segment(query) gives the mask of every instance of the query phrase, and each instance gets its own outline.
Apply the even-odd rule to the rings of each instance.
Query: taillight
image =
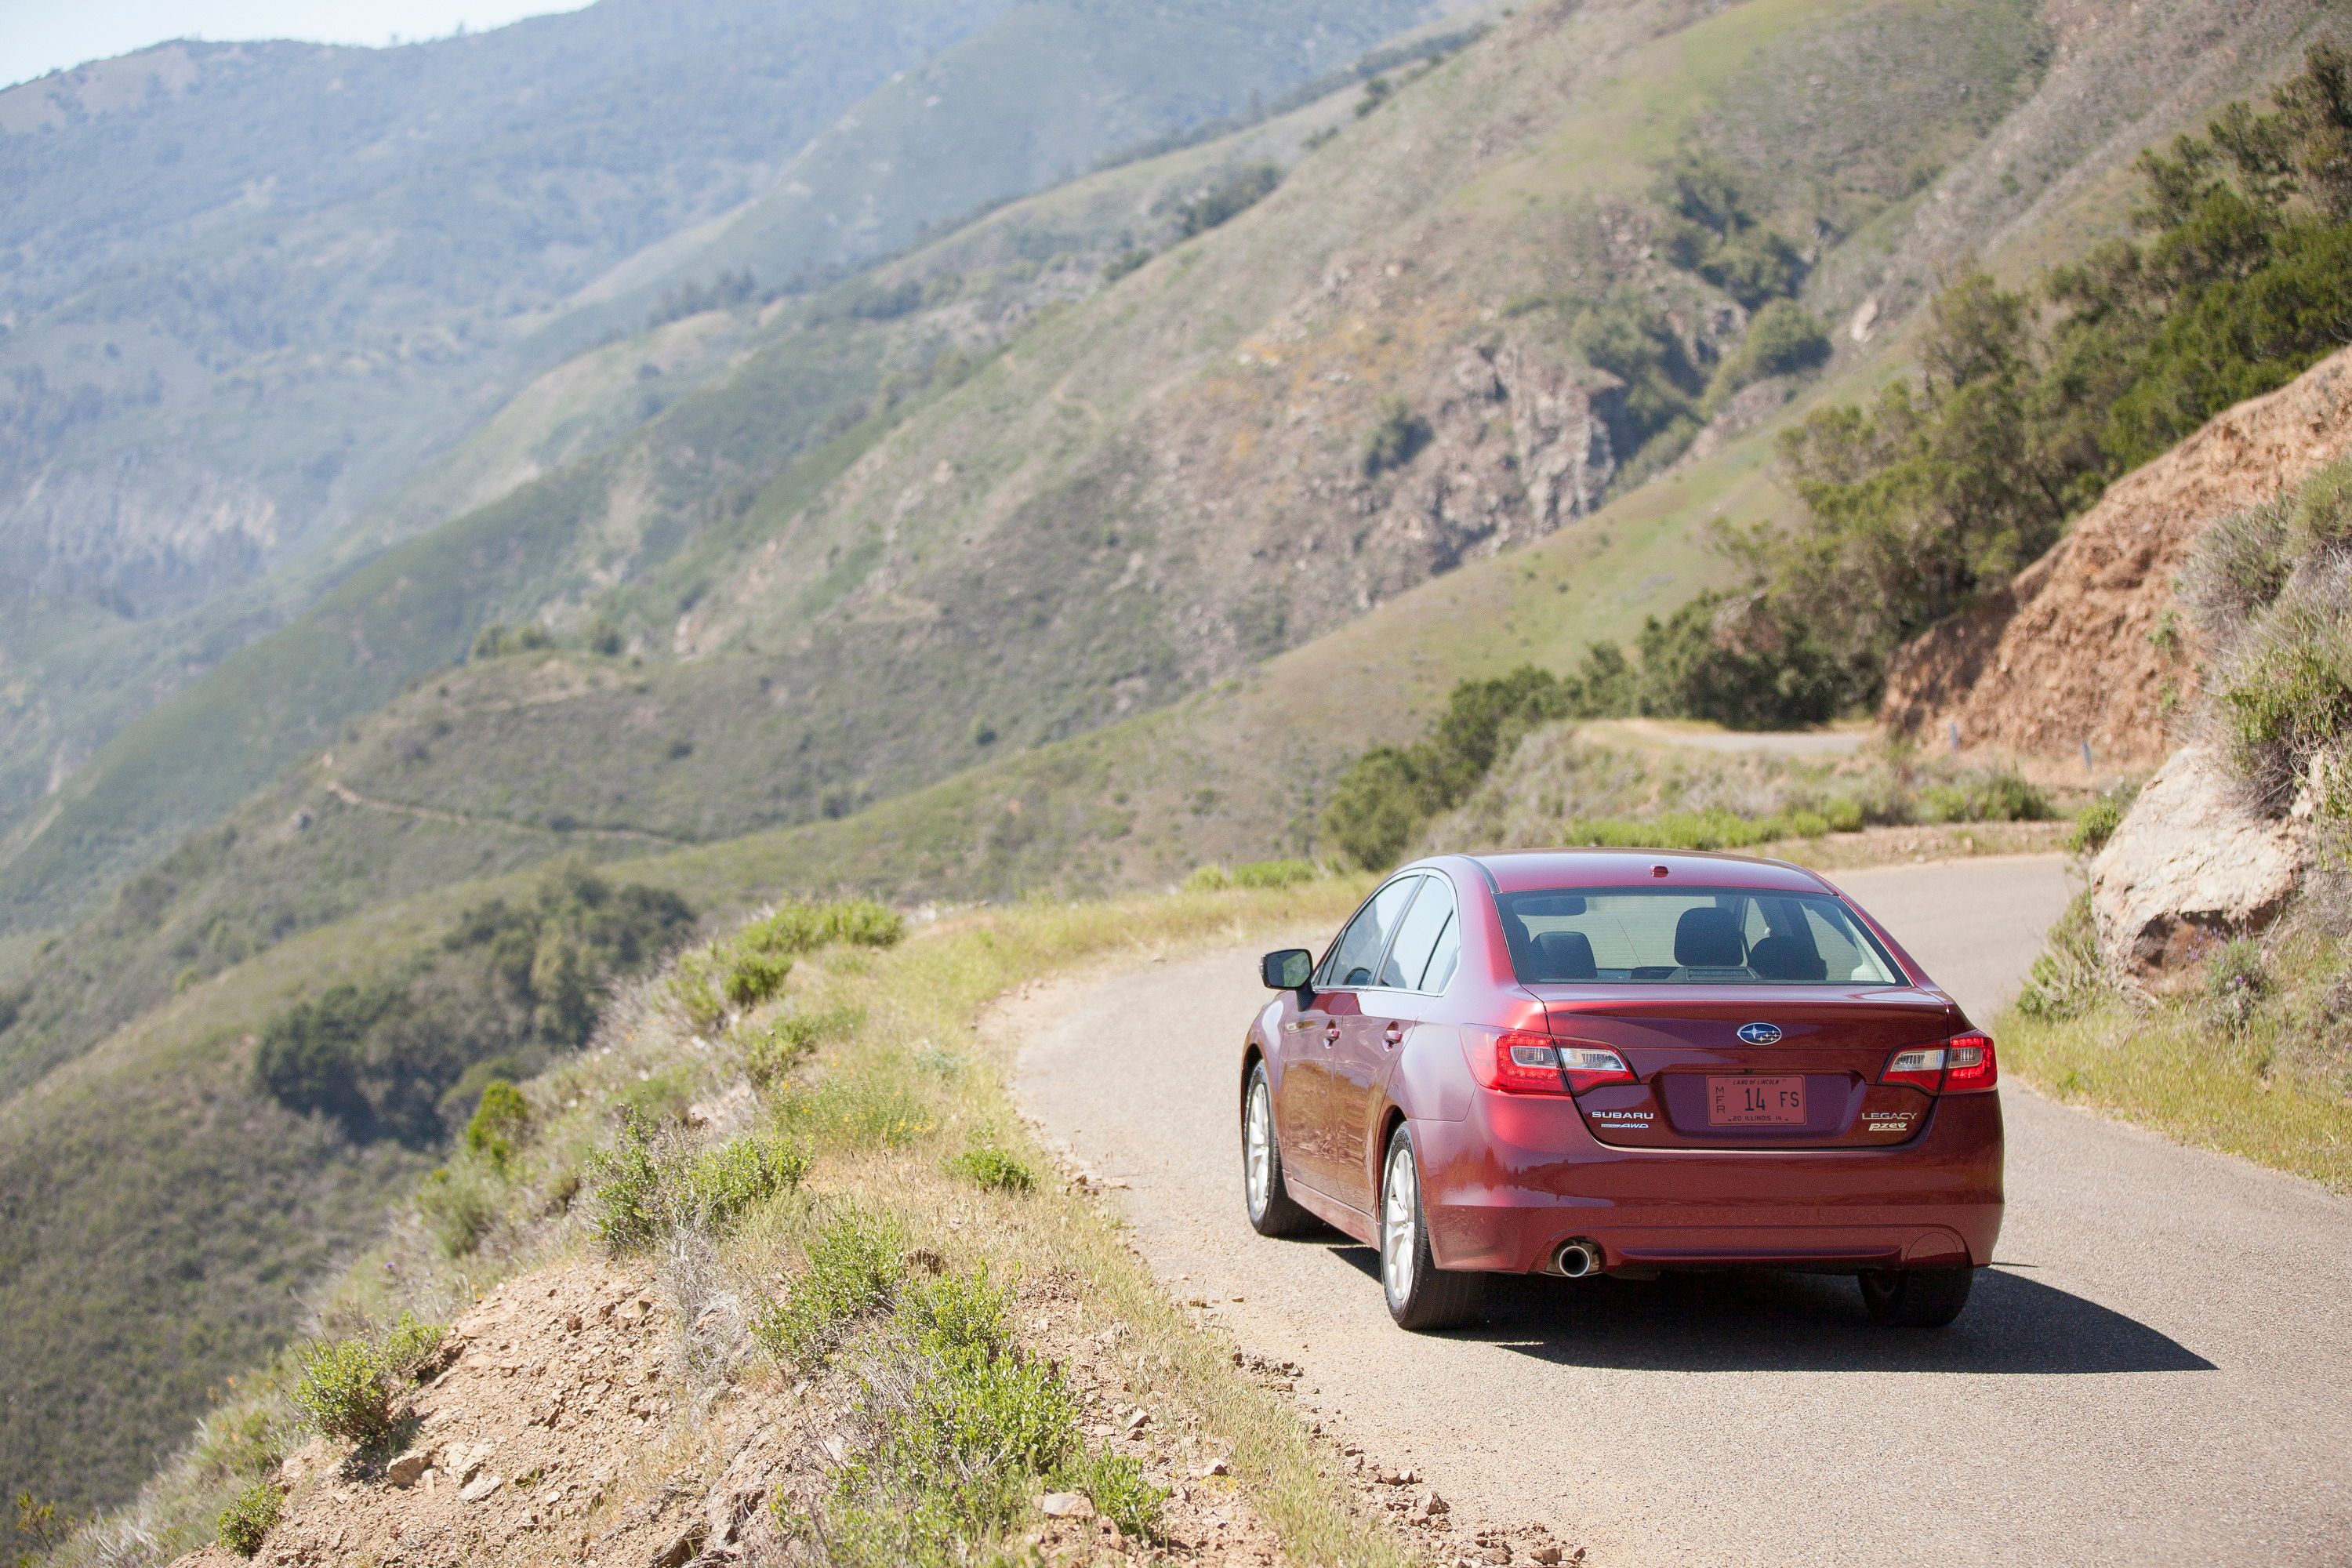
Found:
[[[1476,1080],[1486,1089],[1512,1093],[1557,1095],[1580,1093],[1601,1083],[1634,1081],[1634,1075],[1617,1053],[1604,1048],[1557,1042],[1548,1036],[1526,1031],[1496,1031],[1472,1027],[1463,1031],[1465,1056]]]
[[[1979,1092],[1994,1089],[1999,1072],[1992,1041],[1979,1032],[1958,1036],[1937,1045],[1903,1049],[1891,1057],[1882,1076],[1882,1082],[1908,1084],[1933,1093]]]

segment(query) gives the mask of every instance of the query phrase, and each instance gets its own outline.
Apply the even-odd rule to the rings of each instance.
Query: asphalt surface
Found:
[[[1999,1258],[1952,1329],[1903,1333],[1871,1326],[1850,1280],[1754,1273],[1655,1282],[1512,1280],[1486,1329],[1441,1336],[1406,1335],[1386,1318],[1371,1251],[1339,1237],[1285,1242],[1255,1237],[1243,1216],[1234,1110],[1239,1043],[1260,991],[1251,949],[1074,982],[1006,1005],[994,1024],[1024,1043],[1019,1085],[1024,1107],[1123,1203],[1142,1251],[1179,1297],[1207,1296],[1244,1347],[1304,1365],[1300,1394],[1331,1429],[1386,1464],[1414,1467],[1452,1503],[1460,1526],[1544,1524],[1588,1549],[1592,1565],[1776,1563],[2352,1564],[2352,1204],[2310,1184],[2067,1109],[2008,1082],[2008,1213]],[[2012,994],[2071,889],[2053,857],[1852,872],[1838,879],[1984,1022]]]

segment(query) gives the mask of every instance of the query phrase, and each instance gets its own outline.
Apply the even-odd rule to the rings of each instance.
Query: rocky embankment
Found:
[[[1963,747],[2021,757],[2073,758],[2087,741],[2100,767],[2153,768],[2174,750],[2173,719],[2193,705],[2198,658],[2188,617],[2176,603],[2175,579],[2207,525],[2228,513],[2276,498],[2352,446],[2352,349],[2324,361],[2283,389],[2229,409],[2174,449],[2118,481],[2059,544],[1976,609],[1935,627],[1900,650],[1890,667],[1880,718],[1891,730],[1941,741],[1956,725]]]

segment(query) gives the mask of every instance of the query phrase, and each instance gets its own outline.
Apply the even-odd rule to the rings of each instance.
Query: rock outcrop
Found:
[[[2102,952],[2116,971],[2155,992],[2178,991],[2197,984],[2199,963],[2213,943],[2262,930],[2280,912],[2296,888],[2307,853],[2299,822],[2270,819],[2246,807],[2217,756],[2193,744],[2176,752],[2159,769],[2090,868],[2090,893]]]
[[[2277,497],[2352,447],[2352,352],[2344,350],[2278,391],[2228,410],[2171,451],[2118,481],[2054,548],[1975,610],[1937,626],[1900,650],[1890,666],[1880,719],[1893,730],[1940,738],[1957,725],[1963,746],[2023,756],[2069,757],[2088,741],[2100,765],[2153,766],[2171,751],[2170,722],[2195,694],[2195,653],[2187,619],[2175,605],[2174,580],[2208,524],[2231,512]]]

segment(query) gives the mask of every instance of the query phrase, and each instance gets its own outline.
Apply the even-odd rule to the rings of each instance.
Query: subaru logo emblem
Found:
[[[1754,1022],[1740,1026],[1737,1032],[1738,1037],[1745,1043],[1755,1046],[1769,1046],[1782,1040],[1783,1031],[1777,1026],[1763,1022]]]

